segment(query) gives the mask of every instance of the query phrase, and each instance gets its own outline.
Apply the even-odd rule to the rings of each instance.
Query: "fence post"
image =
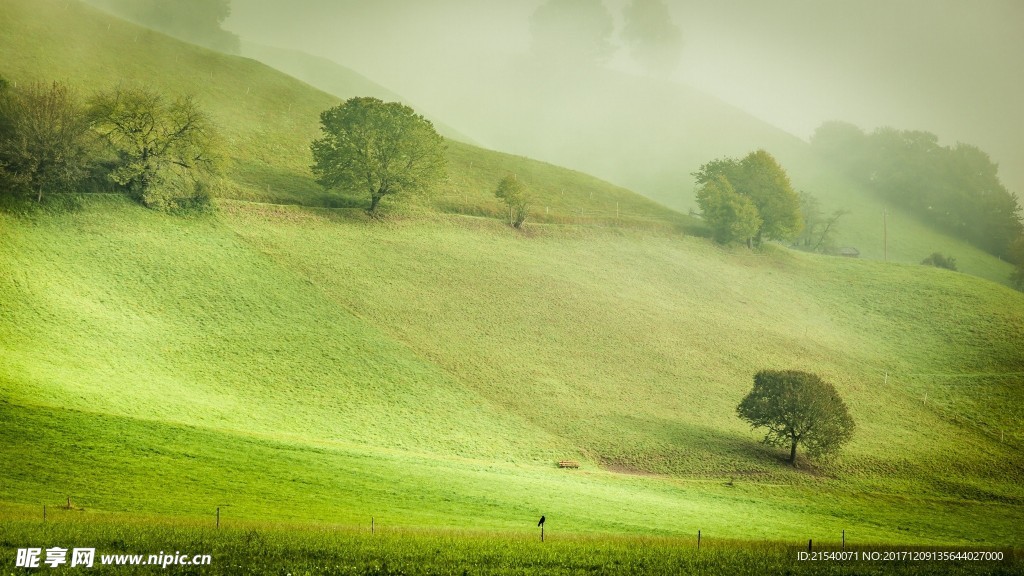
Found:
[[[45,523],[46,519],[46,506],[44,503],[43,508],[43,520]]]
[[[373,535],[375,530],[374,519],[375,518],[371,516],[371,535]]]
[[[216,509],[216,528],[219,528],[220,524],[220,509],[219,505]]]
[[[698,530],[698,537],[697,544],[697,548],[699,551],[701,544],[701,532],[702,531]]]
[[[845,528],[842,532],[842,549],[846,550],[845,549]]]
[[[811,552],[812,550],[812,539],[809,539],[808,544],[808,552]]]

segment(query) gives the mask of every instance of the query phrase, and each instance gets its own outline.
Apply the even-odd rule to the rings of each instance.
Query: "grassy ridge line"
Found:
[[[224,136],[227,157],[225,197],[305,205],[366,206],[369,200],[359,193],[326,192],[314,182],[309,167],[312,163],[309,143],[319,134],[319,113],[337,104],[338,99],[254,60],[213,52],[126,22],[74,0],[7,0],[0,5],[0,49],[5,54],[0,73],[14,82],[64,80],[87,94],[121,84],[139,82],[168,95],[194,94],[203,109],[209,112]],[[548,205],[550,219],[572,219],[580,208],[590,213],[613,210],[616,201],[624,219],[632,217],[655,226],[675,226],[680,222],[697,231],[699,223],[623,189],[564,169],[449,141],[450,179],[418,203],[437,209],[471,213],[499,214],[501,209],[492,192],[499,178],[508,172],[530,173],[538,197],[560,194],[536,205]]]

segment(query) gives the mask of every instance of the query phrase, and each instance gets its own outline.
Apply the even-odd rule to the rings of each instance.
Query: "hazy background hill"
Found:
[[[867,258],[916,264],[935,251],[955,255],[962,271],[1005,283],[1013,267],[967,243],[938,232],[899,209],[888,205],[860,184],[842,176],[803,141],[705,93],[673,82],[594,66],[568,68],[528,56],[507,57],[493,54],[486,67],[477,68],[472,83],[464,80],[465,71],[457,60],[434,64],[432,80],[419,88],[420,97],[437,116],[461,128],[455,132],[499,148],[577,168],[640,192],[684,213],[695,208],[692,172],[705,162],[724,156],[740,157],[757,148],[767,149],[781,161],[797,188],[818,197],[826,214],[839,209],[850,211],[835,227],[837,245],[855,247]],[[388,92],[343,66],[301,52],[262,48],[251,53],[344,99],[361,86],[372,94]],[[546,191],[546,202],[558,202],[560,214],[572,213],[572,205],[559,202],[568,189],[563,183]],[[613,200],[586,207],[590,214],[614,215],[616,208]],[[451,193],[444,206],[462,212],[466,201]]]
[[[400,95],[341,65],[325,58],[311,56],[295,50],[282,49],[250,42],[240,42],[240,53],[244,56],[260,61],[286,73],[342,100],[357,96],[371,96],[386,101],[400,101],[412,107],[432,121],[439,133],[446,137],[469,143],[474,142],[469,136],[447,125],[437,116],[430,113],[414,103],[405,101]]]
[[[1013,0],[996,0],[979,5],[947,0],[923,3],[915,0],[858,2],[854,5],[795,0],[767,3],[752,1],[724,3],[702,0],[691,2],[669,2],[671,16],[683,32],[682,59],[671,80],[726,101],[771,124],[804,139],[824,120],[845,120],[870,129],[882,125],[935,132],[946,142],[966,141],[987,150],[1002,167],[1005,183],[1019,194],[1024,187],[1024,117],[1016,98],[1024,89],[1024,71],[1014,64],[1014,55],[1024,53],[1018,22],[1024,21],[1024,8]],[[420,6],[396,0],[368,3],[350,1],[306,0],[284,3],[273,0],[236,0],[227,27],[251,40],[295,48],[341,62],[432,108],[440,84],[450,93],[472,92],[479,76],[500,73],[504,59],[530,50],[529,17],[543,1],[480,4],[469,0],[447,0]],[[609,65],[616,70],[639,71],[620,48]],[[611,0],[604,3],[620,28],[626,0]],[[517,94],[533,89],[534,85],[514,87]],[[621,47],[624,40],[617,34],[612,41]]]

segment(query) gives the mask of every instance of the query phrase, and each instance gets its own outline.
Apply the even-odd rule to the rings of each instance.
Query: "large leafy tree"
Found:
[[[800,371],[762,371],[754,376],[754,387],[737,408],[738,416],[750,423],[753,428],[766,428],[767,432],[763,440],[766,444],[790,448],[789,462],[796,467],[797,445],[803,445],[811,456],[818,456],[834,452],[851,439],[855,425],[844,402],[833,386],[814,374]]]
[[[800,211],[799,199],[785,172],[772,155],[762,149],[749,154],[741,160],[727,158],[715,160],[704,165],[694,175],[697,182],[702,188],[724,179],[737,194],[749,200],[756,209],[760,222],[752,236],[748,238],[748,245],[759,244],[764,240],[788,240],[794,238],[801,231],[803,223]],[[723,227],[731,225],[726,219],[719,222]],[[746,225],[739,228],[747,229]],[[745,214],[739,211],[737,215]]]
[[[89,114],[95,130],[107,141],[117,157],[110,179],[127,188],[135,198],[148,206],[158,208],[172,208],[205,196],[209,179],[216,174],[218,166],[217,135],[212,122],[190,96],[169,99],[159,92],[143,88],[122,88],[97,95],[91,102]]]
[[[424,190],[443,177],[445,173],[444,142],[431,123],[409,107],[396,102],[386,102],[370,97],[356,97],[321,113],[322,137],[313,141],[311,146],[314,162],[312,169],[319,183],[326,188],[365,190],[370,196],[369,212],[374,215],[382,198],[402,192]]]
[[[624,26],[622,30],[622,36],[629,48],[631,57],[652,74],[666,76],[672,73],[677,67],[682,54],[683,38],[681,30],[673,21],[668,7],[664,0],[632,0],[624,11]]]
[[[62,191],[70,189],[85,176],[92,160],[93,142],[82,107],[73,91],[63,83],[55,82],[51,84],[35,83],[20,88],[0,87],[0,181],[7,193],[28,192],[40,203],[45,191]]]

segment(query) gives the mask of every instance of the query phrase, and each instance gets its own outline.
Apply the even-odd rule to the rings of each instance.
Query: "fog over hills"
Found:
[[[1024,48],[1018,24],[1024,20],[1024,5],[1012,0],[995,0],[978,3],[909,0],[845,3],[784,0],[773,2],[669,1],[672,18],[682,31],[684,43],[680,64],[670,80],[729,102],[765,121],[806,140],[821,122],[838,118],[870,129],[883,125],[936,132],[947,144],[962,140],[982,147],[1000,164],[1003,181],[1018,194],[1024,189],[1024,115],[1016,103],[1024,87],[1024,69],[1016,63]],[[481,93],[481,77],[502,73],[504,61],[528,52],[530,45],[529,17],[542,2],[474,2],[463,0],[417,3],[395,0],[373,2],[310,0],[235,0],[227,27],[249,40],[306,51],[347,65],[435,112],[447,115],[446,121],[485,144],[512,149],[505,141],[490,142],[465,104],[465,95]],[[618,24],[613,40],[619,48],[607,65],[615,70],[640,74],[627,55],[620,33],[625,0],[604,3]],[[506,121],[514,125],[522,119],[505,114]]]

